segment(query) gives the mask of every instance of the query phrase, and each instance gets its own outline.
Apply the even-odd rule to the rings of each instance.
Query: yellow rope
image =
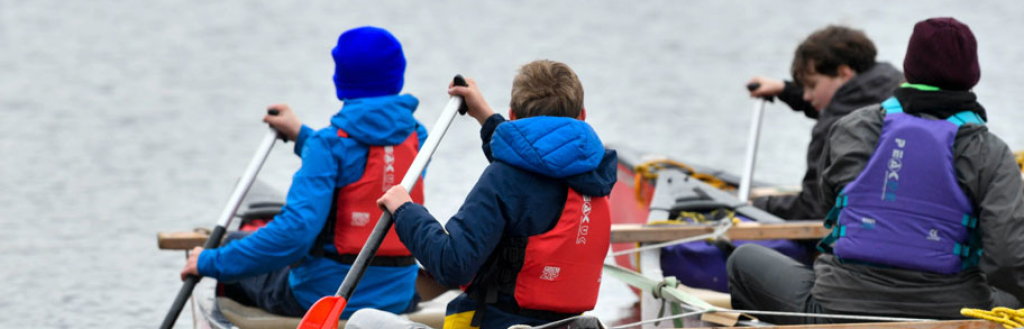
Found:
[[[661,220],[651,221],[646,224],[650,226],[665,225],[692,224],[695,223],[704,223],[708,222],[708,217],[715,219],[727,219],[733,223],[733,225],[740,223],[740,219],[736,216],[735,211],[723,209],[717,209],[707,213],[693,212],[680,212],[676,218]]]
[[[997,307],[989,311],[978,309],[963,308],[960,312],[962,315],[986,320],[998,323],[1009,329],[1024,327],[1024,309],[1020,309],[1016,310],[1004,307]]]
[[[657,171],[667,168],[674,167],[684,170],[690,176],[708,184],[716,188],[727,191],[736,189],[732,185],[710,174],[697,172],[694,168],[684,163],[667,159],[659,159],[645,162],[636,166],[634,169],[635,174],[634,181],[635,196],[641,206],[646,203],[642,194],[642,183],[646,180],[655,180],[658,176]]]
[[[1014,153],[1016,160],[1017,163],[1022,172],[1024,172],[1024,151],[1018,151]]]

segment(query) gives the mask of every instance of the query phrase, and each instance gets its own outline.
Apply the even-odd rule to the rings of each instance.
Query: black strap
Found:
[[[498,309],[508,313],[512,313],[531,318],[547,321],[556,321],[579,315],[579,313],[563,313],[551,311],[527,309],[519,308],[518,306],[505,303],[492,304]]]
[[[487,291],[473,294],[468,294],[469,297],[477,302],[477,308],[471,321],[471,326],[475,327],[479,327],[482,321],[483,315],[487,305],[492,306],[504,312],[549,322],[561,320],[579,315],[579,313],[563,313],[552,311],[529,309],[522,308],[514,303],[499,302],[497,296],[497,289],[492,288],[490,289],[480,289]],[[479,298],[479,294],[484,294],[485,298]]]
[[[401,267],[410,266],[416,264],[416,259],[412,256],[375,256],[369,263],[370,266],[392,267]],[[322,257],[330,259],[339,263],[349,265],[353,264],[357,256],[356,254],[338,254],[330,252],[324,252]]]
[[[495,296],[496,300],[496,294],[494,289],[478,289],[477,293],[468,295],[476,301],[476,307],[475,311],[471,320],[470,327],[475,327],[479,328],[482,322],[483,316],[486,310],[486,304],[487,297],[481,298],[473,295],[479,295],[481,290],[485,291],[484,294],[490,293],[490,294]]]
[[[337,201],[341,188],[336,188],[333,193],[331,205],[328,215],[328,217],[309,252],[310,255],[317,257],[323,257],[331,252],[325,251],[323,245],[328,244],[333,244],[334,240],[337,206]]]

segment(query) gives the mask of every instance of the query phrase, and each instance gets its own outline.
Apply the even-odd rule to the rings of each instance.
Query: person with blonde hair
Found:
[[[582,86],[574,72],[566,64],[545,60],[539,60],[523,65],[513,82],[508,122],[489,107],[472,78],[468,87],[451,87],[449,94],[464,96],[470,114],[481,123],[484,155],[491,161],[457,213],[442,227],[424,206],[413,203],[404,189],[395,186],[379,200],[379,204],[394,214],[395,227],[401,240],[436,279],[443,284],[465,286],[465,292],[448,305],[445,328],[507,328],[514,324],[538,325],[575,316],[595,306],[605,257],[610,243],[610,219],[608,196],[616,180],[616,152],[605,149],[593,128],[586,123]]]

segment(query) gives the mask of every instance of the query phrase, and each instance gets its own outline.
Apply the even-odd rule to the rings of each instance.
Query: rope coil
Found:
[[[996,307],[989,311],[978,309],[963,308],[960,312],[962,315],[986,320],[998,323],[1009,329],[1024,327],[1024,309],[1018,309],[1016,310],[1004,307]]]
[[[661,159],[644,162],[634,167],[635,176],[634,177],[634,190],[636,199],[642,205],[647,203],[642,194],[642,184],[644,180],[652,181],[658,178],[658,171],[668,168],[677,168],[683,170],[687,175],[706,183],[716,188],[727,191],[735,190],[735,187],[713,175],[705,173],[698,172],[692,167],[684,163],[678,161],[666,159]]]

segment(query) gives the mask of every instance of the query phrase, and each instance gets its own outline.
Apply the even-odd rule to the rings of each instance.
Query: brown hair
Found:
[[[573,70],[563,63],[547,60],[537,60],[522,66],[514,79],[512,87],[510,106],[513,113],[517,119],[539,116],[552,116],[578,118],[583,108],[583,99],[584,95],[582,86]]]
[[[807,75],[816,73],[832,77],[837,76],[839,65],[847,65],[857,73],[861,73],[875,66],[876,48],[872,42],[863,31],[842,26],[830,25],[811,34],[796,49],[791,69],[792,76],[797,83],[805,84]]]

